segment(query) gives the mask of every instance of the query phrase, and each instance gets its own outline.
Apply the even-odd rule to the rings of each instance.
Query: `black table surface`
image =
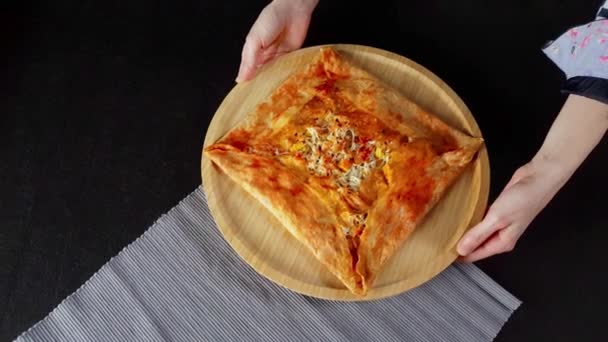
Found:
[[[200,152],[206,130],[215,110],[234,84],[244,37],[265,1],[105,1],[40,1],[4,8],[0,14],[0,340],[10,340],[45,316],[113,256],[147,229],[157,218],[200,184]],[[495,198],[516,167],[526,162],[538,148],[565,98],[560,92],[564,76],[541,52],[541,46],[572,26],[591,21],[601,1],[566,0],[562,1],[365,1],[358,4],[350,1],[322,0],[312,20],[305,46],[329,43],[352,43],[374,46],[402,54],[426,66],[447,82],[466,101],[485,135],[492,166],[491,200]],[[604,307],[607,302],[605,254],[608,237],[608,217],[604,217],[608,147],[605,141],[598,146],[565,187],[532,224],[513,252],[477,263],[489,275],[524,302],[501,331],[497,341],[536,341],[543,340],[584,341],[605,340],[606,329]]]

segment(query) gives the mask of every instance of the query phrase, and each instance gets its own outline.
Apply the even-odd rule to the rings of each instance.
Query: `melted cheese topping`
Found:
[[[301,154],[306,161],[306,167],[311,174],[321,177],[332,176],[338,186],[347,188],[352,191],[358,191],[362,181],[372,173],[375,169],[380,168],[389,161],[389,150],[382,143],[372,140],[362,139],[352,127],[343,127],[334,114],[328,114],[323,121],[315,121],[315,126],[307,126],[303,139],[296,142],[290,147],[290,151]]]

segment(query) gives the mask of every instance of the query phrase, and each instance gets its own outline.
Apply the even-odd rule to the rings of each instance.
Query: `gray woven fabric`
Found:
[[[79,289],[67,298],[44,319],[18,337],[16,341],[241,341],[263,340],[294,341],[308,340],[343,341],[491,341],[520,302],[473,265],[454,265],[423,286],[399,296],[374,302],[352,303],[325,301],[299,295],[274,284],[256,273],[234,253],[218,232],[208,210],[203,192],[200,187],[161,218],[145,233],[106,264]]]

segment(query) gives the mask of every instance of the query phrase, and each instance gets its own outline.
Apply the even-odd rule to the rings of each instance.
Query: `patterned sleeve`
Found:
[[[596,20],[584,25],[575,27],[570,29],[555,40],[550,42],[543,48],[543,52],[565,73],[567,79],[562,92],[588,97],[608,104],[608,0],[598,11]]]
[[[601,19],[608,19],[608,1],[606,1],[603,6],[599,9],[596,19],[600,20]]]

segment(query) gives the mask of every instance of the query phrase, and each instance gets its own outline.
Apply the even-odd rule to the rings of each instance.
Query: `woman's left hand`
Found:
[[[556,177],[556,170],[541,162],[532,161],[517,170],[502,192],[490,207],[484,219],[465,234],[458,244],[457,249],[462,261],[473,262],[497,254],[511,251],[520,237],[532,221],[547,204],[562,186],[561,177]]]
[[[510,251],[514,248],[517,241],[532,221],[568,180],[602,138],[608,128],[608,104],[578,95],[570,95],[552,125],[540,149],[530,162],[518,169],[502,192],[490,207],[484,219],[465,234],[456,248],[463,261],[473,262],[497,254]]]

